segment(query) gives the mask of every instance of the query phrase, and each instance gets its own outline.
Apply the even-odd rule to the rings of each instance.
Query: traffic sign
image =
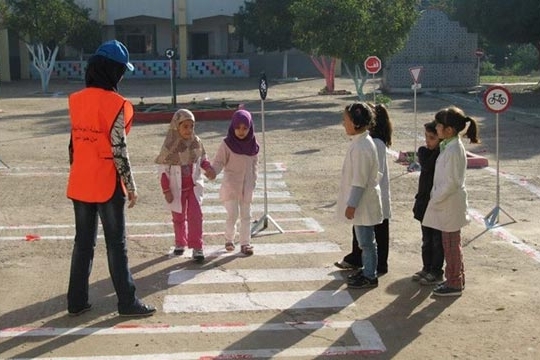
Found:
[[[381,60],[376,56],[368,56],[365,61],[364,64],[366,72],[370,74],[375,74],[379,72],[381,70],[382,66]]]
[[[478,49],[475,51],[475,55],[480,58],[484,56],[484,51],[482,49]]]
[[[496,113],[504,112],[511,104],[511,94],[505,87],[496,85],[489,88],[485,91],[483,99],[484,104],[487,108],[489,110]]]
[[[415,84],[417,84],[419,79],[419,76],[423,68],[419,66],[420,67],[413,67],[409,68],[409,70]]]

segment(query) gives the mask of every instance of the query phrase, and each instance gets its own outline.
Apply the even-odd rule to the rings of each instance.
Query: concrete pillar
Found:
[[[0,32],[0,82],[7,82],[11,81],[10,70],[9,47],[8,37],[8,33],[7,29],[2,29]]]
[[[178,25],[178,39],[179,49],[178,47],[180,66],[180,78],[184,79],[187,78],[187,56],[188,48],[187,27],[188,23],[187,14],[187,0],[178,0],[178,10],[176,18]]]

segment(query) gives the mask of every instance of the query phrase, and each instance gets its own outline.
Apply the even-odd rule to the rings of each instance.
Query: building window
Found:
[[[155,54],[155,34],[156,30],[154,25],[139,25],[135,26],[127,25],[118,25],[115,30],[117,39],[125,44],[131,54],[151,55]]]

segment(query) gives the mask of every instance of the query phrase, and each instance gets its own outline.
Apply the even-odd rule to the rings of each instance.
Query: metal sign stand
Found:
[[[421,84],[418,81],[420,73],[421,73],[422,67],[415,67],[409,69],[414,82],[412,86],[414,93],[413,101],[414,117],[414,143],[413,158],[407,169],[409,172],[420,171],[422,166],[418,163],[417,154],[417,140],[418,136],[417,115],[417,89],[421,88]]]
[[[261,100],[261,107],[262,129],[262,141],[263,163],[264,174],[263,178],[264,190],[264,213],[260,219],[256,221],[251,230],[251,234],[254,235],[268,227],[268,221],[270,221],[277,229],[280,233],[284,233],[284,231],[274,220],[268,213],[267,179],[266,157],[265,142],[265,124],[264,101],[266,97],[268,88],[266,76],[264,72],[261,75],[259,85],[259,89]]]
[[[501,86],[494,86],[485,91],[484,97],[484,103],[489,110],[496,113],[496,171],[496,206],[485,216],[484,220],[485,224],[488,229],[492,228],[499,223],[499,215],[501,211],[508,216],[512,220],[505,224],[498,224],[501,226],[516,222],[516,220],[500,207],[500,183],[499,160],[499,112],[502,112],[506,110],[510,104],[511,100],[511,96],[507,89]]]

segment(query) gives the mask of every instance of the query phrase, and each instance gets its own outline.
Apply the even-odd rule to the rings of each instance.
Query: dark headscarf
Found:
[[[223,140],[234,153],[251,156],[258,154],[259,150],[259,146],[254,135],[254,128],[251,114],[247,111],[242,109],[235,112],[232,117],[232,120],[229,127],[227,137]],[[247,136],[243,139],[239,139],[235,134],[235,129],[238,125],[242,124],[249,128]]]
[[[126,71],[127,67],[123,64],[99,55],[93,55],[88,61],[85,77],[86,87],[93,87],[111,91],[117,91],[117,85]]]

